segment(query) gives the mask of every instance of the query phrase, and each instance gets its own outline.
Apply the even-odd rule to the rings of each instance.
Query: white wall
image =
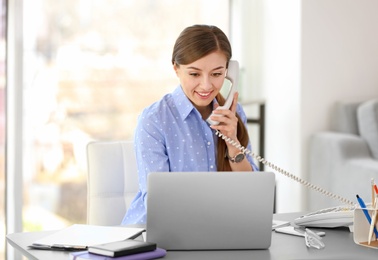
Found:
[[[330,113],[335,102],[339,100],[348,101],[363,101],[378,96],[378,0],[303,0],[302,4],[301,71],[301,104],[301,140],[303,156],[307,155],[308,141],[312,133],[330,129]],[[302,170],[306,173],[307,161],[303,159]]]
[[[378,0],[253,0],[254,5],[248,1],[236,0],[245,5],[244,9],[251,10],[250,17],[244,20],[244,33],[240,34],[246,42],[243,46],[255,46],[261,52],[261,56],[254,56],[248,53],[248,59],[255,60],[246,64],[247,71],[253,68],[259,70],[259,82],[250,81],[260,89],[253,91],[253,99],[265,99],[267,106],[266,145],[266,159],[301,178],[308,179],[307,173],[308,141],[310,136],[316,132],[330,129],[330,111],[337,100],[352,101],[359,101],[378,96],[378,14]],[[307,209],[305,204],[307,189],[286,177],[276,174],[277,184],[277,212],[286,212]],[[253,16],[256,11],[256,5],[261,10],[261,16]],[[260,23],[260,26],[247,26],[254,23]],[[251,64],[256,64],[256,58],[261,67]],[[248,38],[242,35],[249,34]],[[253,43],[257,40],[259,44]]]

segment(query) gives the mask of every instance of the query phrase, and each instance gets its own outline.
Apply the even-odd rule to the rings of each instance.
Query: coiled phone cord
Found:
[[[294,175],[279,167],[268,161],[264,158],[250,151],[243,146],[236,142],[230,138],[224,135],[217,130],[216,130],[215,134],[227,142],[239,149],[245,154],[249,154],[253,157],[259,162],[260,162],[266,166],[267,166],[289,178],[298,182],[303,185],[323,194],[333,199],[335,199],[341,201],[342,203],[349,204],[353,206],[356,204],[347,199],[326,190],[316,185],[310,183]]]

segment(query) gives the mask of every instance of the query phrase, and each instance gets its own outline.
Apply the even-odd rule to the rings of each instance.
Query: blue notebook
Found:
[[[165,256],[167,251],[161,248],[157,248],[156,250],[147,252],[134,254],[125,256],[115,257],[111,257],[100,255],[90,253],[87,251],[82,251],[78,252],[70,253],[70,259],[73,260],[89,259],[96,260],[144,260],[161,258]]]

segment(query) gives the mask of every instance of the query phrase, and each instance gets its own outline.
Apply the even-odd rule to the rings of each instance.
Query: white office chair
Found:
[[[87,145],[87,162],[88,166],[87,195],[87,223],[93,225],[120,225],[127,209],[138,191],[138,181],[136,160],[134,150],[134,146],[132,141],[120,141],[116,142],[92,142]]]

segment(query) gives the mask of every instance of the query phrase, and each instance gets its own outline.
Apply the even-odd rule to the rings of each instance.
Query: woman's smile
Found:
[[[210,92],[196,92],[199,96],[200,98],[205,99],[209,98],[211,95],[212,91]]]

